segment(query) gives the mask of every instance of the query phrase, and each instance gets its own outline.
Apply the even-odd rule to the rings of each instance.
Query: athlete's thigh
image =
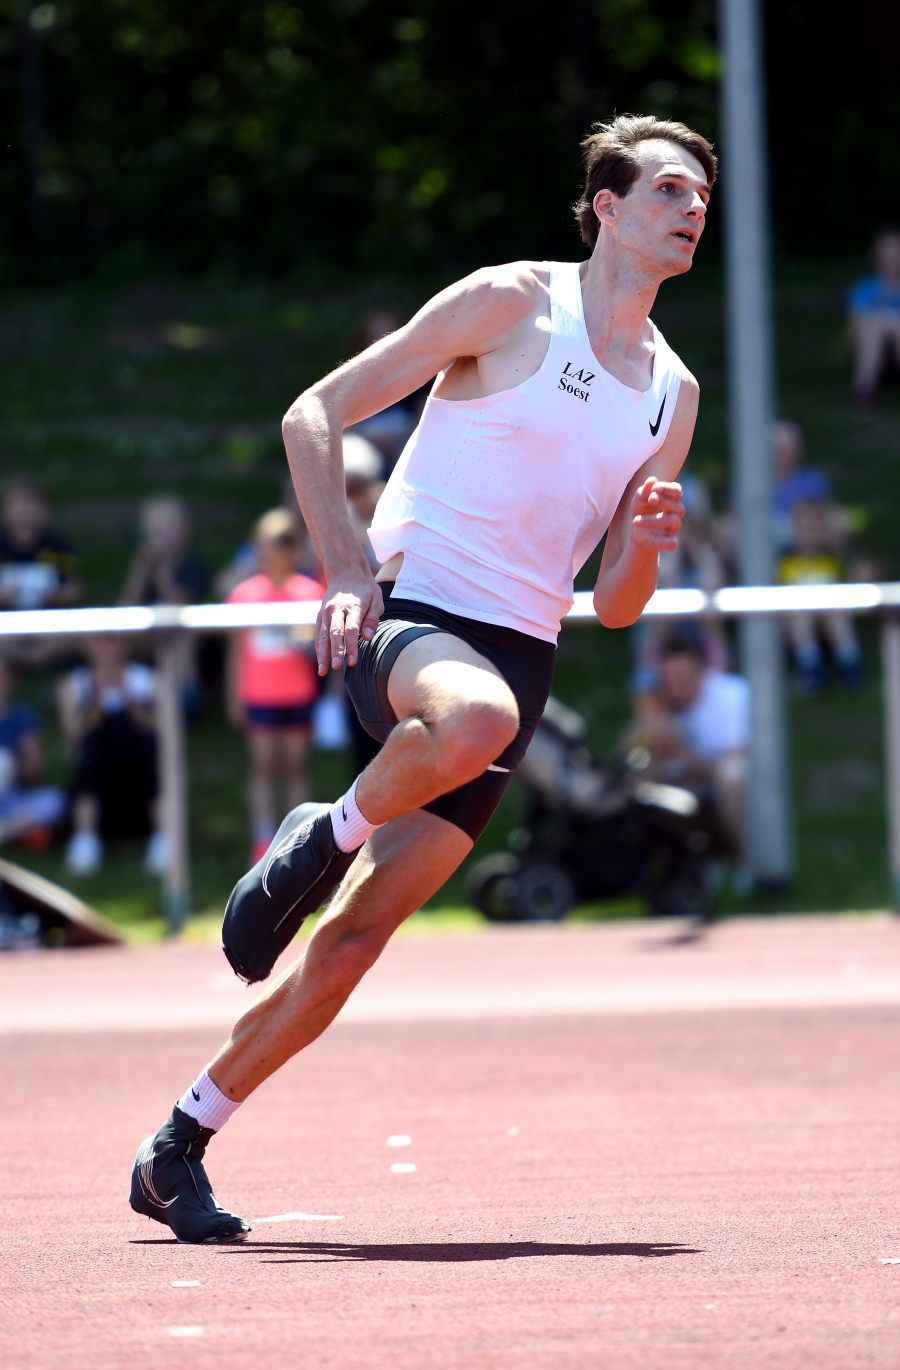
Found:
[[[399,721],[414,715],[430,720],[445,717],[458,709],[487,704],[507,709],[516,709],[515,698],[503,677],[494,665],[467,643],[449,633],[437,632],[413,639],[403,647],[392,666],[387,684],[389,701]]]

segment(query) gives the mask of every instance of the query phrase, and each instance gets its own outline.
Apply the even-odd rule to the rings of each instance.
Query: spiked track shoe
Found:
[[[138,1150],[132,1177],[130,1204],[134,1211],[169,1226],[179,1242],[191,1244],[211,1244],[245,1240],[251,1228],[245,1220],[223,1209],[218,1205],[202,1163],[206,1147],[214,1132],[186,1114],[176,1105],[169,1117],[155,1135],[146,1139]]]
[[[343,853],[335,844],[329,804],[306,803],[291,811],[281,825],[265,855],[236,885],[225,911],[222,934],[224,952],[236,974],[250,984],[267,979],[277,959],[295,935],[307,915],[317,911],[341,881],[358,853]]]

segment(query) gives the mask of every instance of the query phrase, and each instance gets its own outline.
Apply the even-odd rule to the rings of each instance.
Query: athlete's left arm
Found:
[[[628,626],[637,620],[656,588],[659,552],[676,548],[684,511],[681,487],[676,480],[689,450],[697,415],[699,388],[693,376],[685,372],[681,382],[678,399],[668,434],[662,446],[636,473],[623,495],[609,528],[593,599],[596,613],[605,627],[615,628]]]

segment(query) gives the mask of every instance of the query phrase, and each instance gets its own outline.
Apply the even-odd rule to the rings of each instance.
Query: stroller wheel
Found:
[[[513,921],[518,918],[515,903],[518,882],[517,877],[521,867],[519,859],[510,853],[498,853],[487,857],[477,863],[470,872],[467,884],[468,895],[472,902],[489,921],[500,922]]]
[[[516,882],[515,903],[516,916],[523,921],[560,921],[575,904],[575,892],[573,882],[564,870],[552,862],[535,862],[524,867]]]

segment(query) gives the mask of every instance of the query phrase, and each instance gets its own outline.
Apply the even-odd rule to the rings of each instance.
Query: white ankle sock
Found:
[[[178,1102],[178,1107],[185,1113],[195,1119],[203,1126],[218,1132],[240,1105],[240,1101],[232,1100],[222,1093],[211,1079],[205,1069],[195,1082]]]
[[[357,850],[380,825],[369,822],[361,812],[356,801],[356,793],[359,777],[357,777],[349,791],[333,805],[331,812],[331,818],[335,841],[341,851],[347,853]]]

